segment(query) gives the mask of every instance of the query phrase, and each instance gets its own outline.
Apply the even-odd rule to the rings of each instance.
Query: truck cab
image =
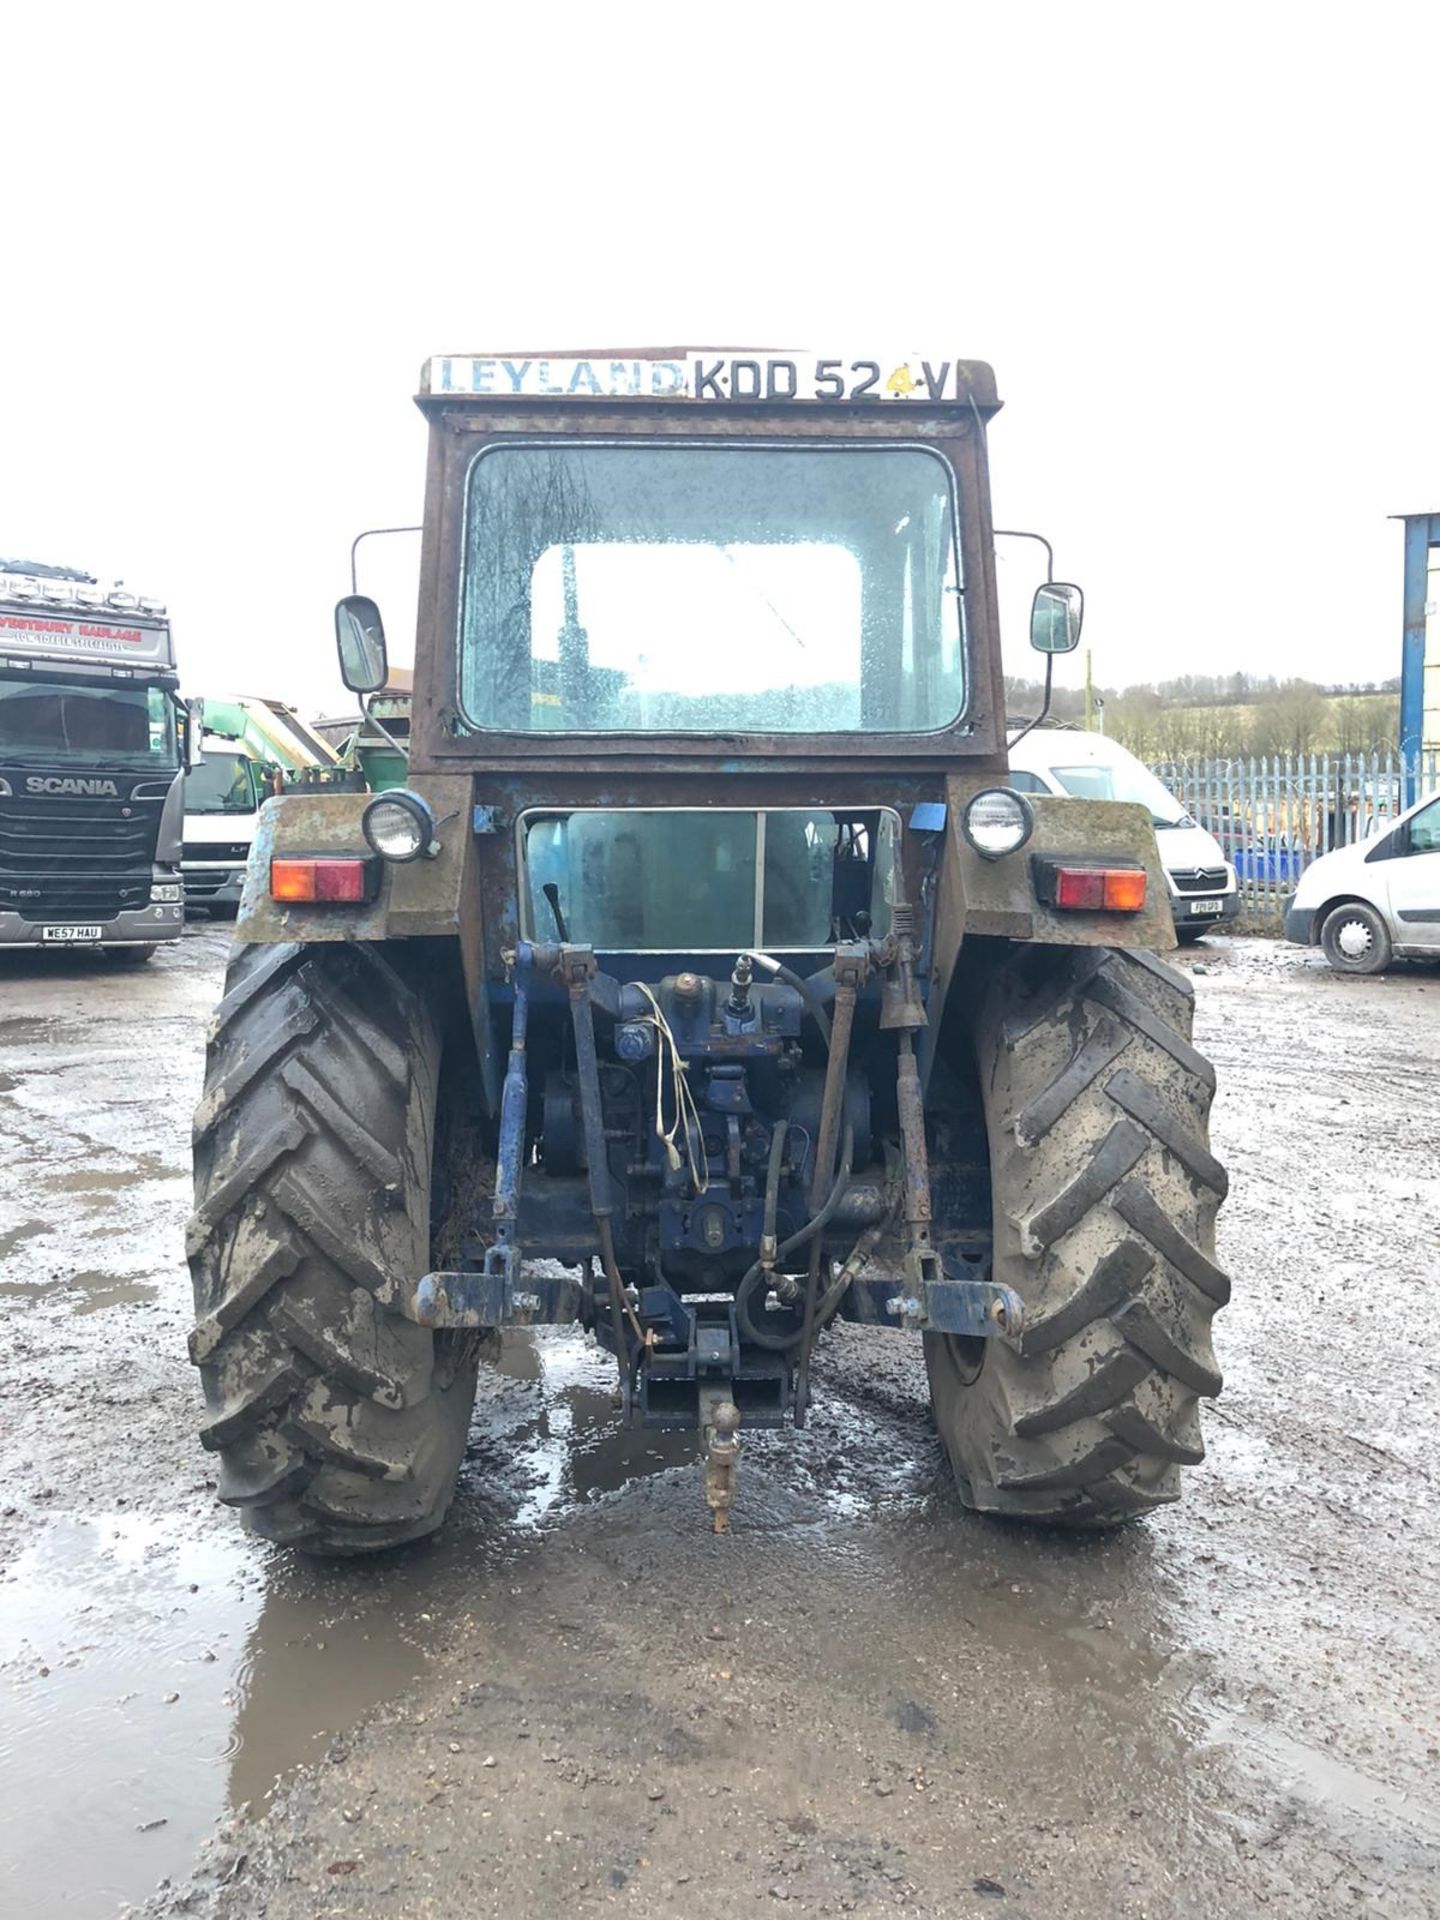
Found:
[[[162,603],[116,589],[105,591],[90,574],[23,562],[0,562],[0,946],[85,946],[140,959],[184,931],[180,863],[183,761],[190,720],[179,698],[171,629]]]
[[[186,778],[183,855],[182,863],[186,906],[232,911],[238,907],[260,807],[270,790],[265,767],[225,736],[203,735],[201,761]]]

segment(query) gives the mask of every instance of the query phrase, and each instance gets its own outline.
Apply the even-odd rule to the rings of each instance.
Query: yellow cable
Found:
[[[675,1111],[675,1116],[668,1130],[663,1124],[663,1085],[661,1064],[657,1059],[657,1076],[655,1132],[665,1150],[672,1169],[679,1169],[682,1160],[674,1139],[675,1130],[684,1127],[685,1153],[693,1189],[697,1195],[704,1191],[706,1182],[701,1176],[695,1157],[692,1131],[697,1136],[701,1131],[699,1113],[672,1030],[654,994],[646,984],[636,982],[636,986],[651,1006],[653,1016],[648,1023],[655,1028],[661,1047],[668,1049]]]

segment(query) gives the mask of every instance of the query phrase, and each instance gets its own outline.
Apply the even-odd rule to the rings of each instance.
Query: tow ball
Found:
[[[718,1391],[702,1409],[706,1450],[705,1497],[712,1514],[713,1530],[718,1535],[727,1532],[730,1509],[733,1503],[735,1475],[740,1447],[739,1432],[741,1413],[734,1403]]]

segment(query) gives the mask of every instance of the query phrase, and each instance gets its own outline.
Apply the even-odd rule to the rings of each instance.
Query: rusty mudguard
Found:
[[[236,929],[236,941],[261,944],[324,941],[374,942],[398,938],[449,936],[465,942],[479,931],[477,871],[471,827],[472,781],[463,775],[415,775],[408,785],[428,801],[437,820],[439,855],[400,864],[382,862],[378,894],[368,905],[288,905],[271,899],[269,888],[270,861],[275,856],[367,852],[360,818],[373,795],[365,792],[292,793],[267,801],[262,808],[249,860]]]
[[[949,821],[939,883],[935,953],[942,960],[967,933],[1064,946],[1091,945],[1169,950],[1176,946],[1168,888],[1148,810],[1140,806],[1106,800],[1028,796],[1036,824],[1030,841],[1017,853],[992,861],[978,855],[957,829],[967,799],[983,785],[1002,785],[1004,780],[982,781],[972,777],[951,777],[946,781]],[[1039,900],[1034,879],[1034,859],[1048,855],[1141,863],[1147,874],[1146,904],[1140,913],[1056,911]]]
[[[1175,943],[1167,886],[1149,816],[1141,806],[1107,801],[1035,797],[1033,837],[1021,851],[994,861],[978,856],[958,828],[965,804],[976,790],[1002,781],[968,772],[945,780],[948,825],[935,874],[936,920],[933,943],[937,975],[944,979],[966,934],[1061,946],[1092,945],[1170,950]],[[271,900],[267,878],[272,855],[364,851],[361,816],[371,796],[363,793],[290,794],[265,803],[251,854],[235,936],[242,942],[376,941],[420,937],[454,937],[466,948],[467,971],[484,949],[477,842],[472,829],[473,783],[468,775],[416,774],[409,784],[430,803],[438,823],[439,856],[397,865],[383,863],[378,896],[366,906],[292,906]],[[1038,898],[1032,865],[1036,856],[1065,855],[1141,862],[1148,876],[1146,906],[1138,914],[1056,911]],[[747,804],[744,777],[720,776],[727,804]]]

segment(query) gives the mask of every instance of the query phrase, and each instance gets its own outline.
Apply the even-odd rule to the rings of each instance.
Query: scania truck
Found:
[[[126,960],[147,960],[158,944],[180,938],[184,927],[181,856],[185,746],[197,733],[179,696],[171,627],[163,603],[99,585],[93,576],[74,570],[0,559],[0,947],[96,947]]]

